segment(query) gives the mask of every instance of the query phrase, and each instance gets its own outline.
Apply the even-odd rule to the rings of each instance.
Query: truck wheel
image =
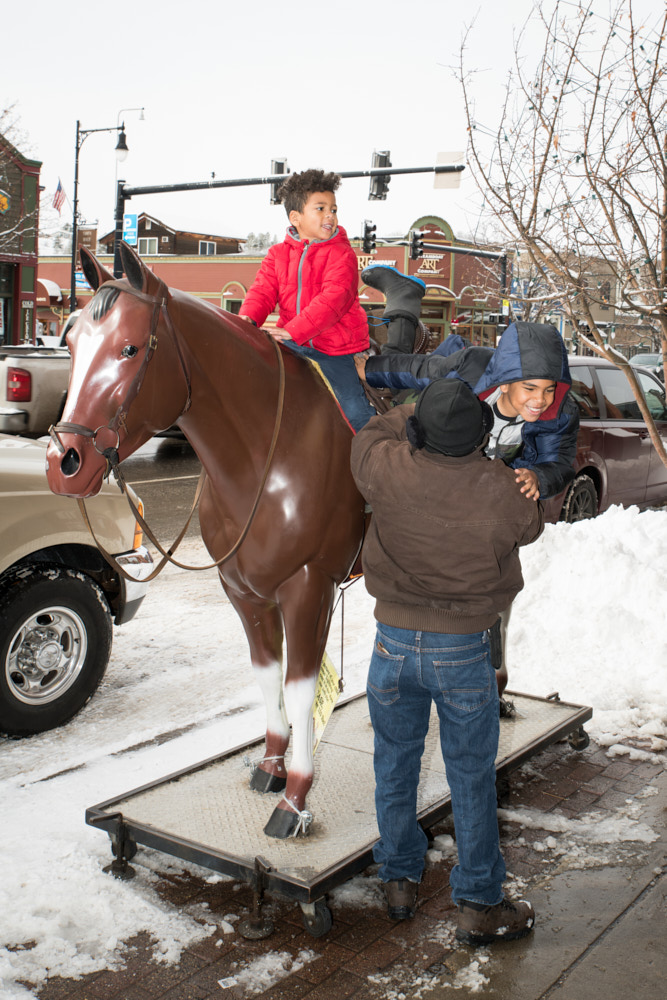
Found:
[[[110,655],[112,640],[111,615],[103,592],[93,580],[81,573],[54,565],[39,565],[15,576],[0,592],[0,732],[15,737],[32,735],[57,727],[72,718],[90,699],[102,680]]]
[[[571,523],[597,516],[598,510],[598,498],[594,483],[589,476],[583,474],[576,477],[569,487],[559,520]]]

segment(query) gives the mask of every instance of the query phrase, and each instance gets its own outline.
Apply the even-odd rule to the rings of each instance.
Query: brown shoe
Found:
[[[458,905],[456,939],[472,946],[488,944],[498,941],[518,939],[526,935],[533,929],[535,918],[535,911],[528,901],[513,901],[506,898],[496,905],[487,905],[461,900]]]
[[[407,879],[388,881],[384,885],[388,907],[387,908],[388,916],[393,920],[402,920],[414,917],[417,901],[418,884]]]

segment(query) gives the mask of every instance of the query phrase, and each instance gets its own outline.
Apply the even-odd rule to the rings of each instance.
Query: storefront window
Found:
[[[14,276],[14,265],[4,263],[0,263],[0,344],[11,342],[12,309],[12,296]]]

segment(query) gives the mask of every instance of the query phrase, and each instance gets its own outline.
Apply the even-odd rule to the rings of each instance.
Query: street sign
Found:
[[[123,241],[132,246],[136,246],[138,241],[138,214],[125,214],[123,217]]]
[[[455,189],[460,187],[461,177],[460,171],[455,173],[436,173],[434,180],[434,188],[447,189]],[[464,160],[464,152],[441,152],[437,154],[436,161],[437,165],[446,164],[462,164]]]

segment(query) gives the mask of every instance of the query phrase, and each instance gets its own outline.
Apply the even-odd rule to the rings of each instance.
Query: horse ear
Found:
[[[119,247],[123,270],[131,285],[138,290],[144,290],[147,282],[148,270],[137,253],[126,242],[121,242]]]
[[[107,281],[113,280],[113,274],[100,264],[93,254],[84,247],[80,247],[79,251],[81,263],[84,275],[86,279],[95,292],[99,287]]]

